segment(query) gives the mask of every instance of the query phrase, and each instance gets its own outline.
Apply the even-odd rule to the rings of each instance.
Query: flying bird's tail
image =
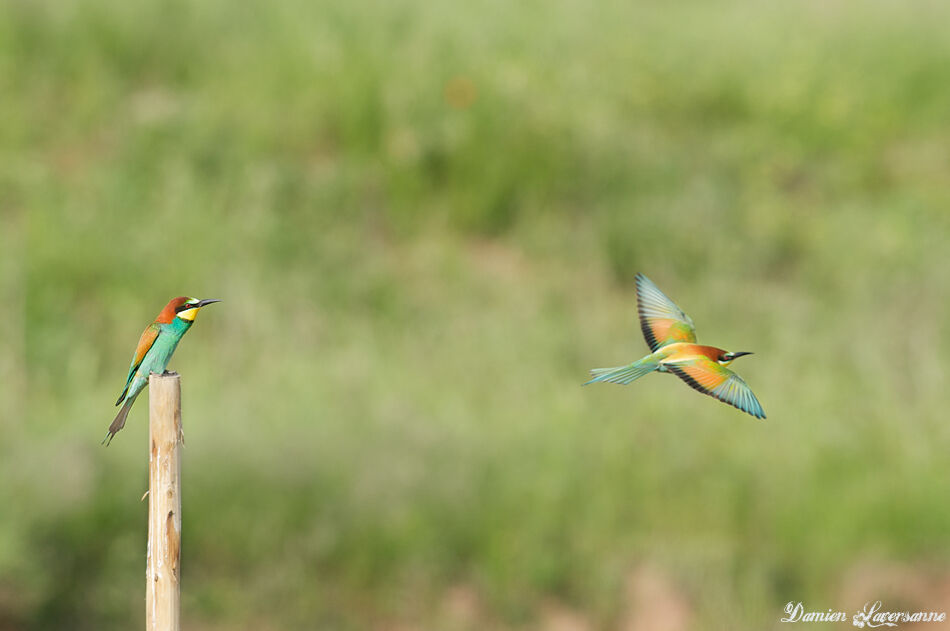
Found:
[[[583,385],[601,382],[614,383],[622,385],[626,385],[639,378],[656,370],[659,366],[658,362],[643,359],[625,366],[609,368],[597,368],[590,370],[593,378]]]
[[[135,399],[133,398],[126,401],[109,427],[106,437],[103,439],[102,444],[109,445],[114,435],[124,427],[128,414]]]

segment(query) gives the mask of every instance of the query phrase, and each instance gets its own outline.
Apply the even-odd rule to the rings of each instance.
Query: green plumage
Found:
[[[126,385],[116,404],[125,403],[116,418],[110,426],[106,437],[103,442],[110,443],[113,436],[123,428],[129,411],[135,400],[148,383],[150,373],[161,374],[165,371],[169,361],[183,335],[192,325],[192,321],[186,321],[176,317],[171,324],[162,324],[154,323],[151,327],[158,327],[158,333],[152,345],[148,350],[140,363],[136,364],[134,358],[129,373]]]

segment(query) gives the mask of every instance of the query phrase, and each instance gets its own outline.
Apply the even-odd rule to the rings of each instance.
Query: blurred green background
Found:
[[[182,294],[225,300],[203,312],[171,363],[184,377],[183,617],[188,630],[684,630],[777,628],[786,601],[849,611],[879,598],[889,607],[950,610],[950,426],[946,423],[950,345],[950,38],[950,5],[938,2],[594,2],[252,1],[73,2],[5,0],[0,12],[0,631],[129,629],[143,624],[147,407],[144,396],[109,449],[100,446],[138,336],[170,297]],[[697,321],[700,341],[757,354],[736,364],[770,415],[761,423],[659,374],[631,386],[582,386],[589,368],[629,362],[647,352],[636,321],[633,275],[644,271]]]

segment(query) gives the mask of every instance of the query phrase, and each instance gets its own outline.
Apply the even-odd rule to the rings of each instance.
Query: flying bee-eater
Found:
[[[200,309],[205,306],[220,301],[215,299],[199,299],[187,297],[178,297],[171,300],[142,334],[132,359],[125,386],[116,403],[122,406],[102,442],[108,444],[117,432],[124,427],[128,413],[136,398],[148,383],[150,373],[164,373],[168,363],[180,340],[192,325]]]
[[[626,385],[639,378],[654,371],[673,373],[693,388],[760,419],[766,418],[763,408],[745,381],[727,367],[734,359],[753,353],[747,352],[730,352],[716,347],[697,344],[694,322],[646,276],[637,273],[636,280],[639,319],[642,332],[652,353],[629,365],[611,368],[600,368],[591,370],[593,378],[585,384],[604,382]]]

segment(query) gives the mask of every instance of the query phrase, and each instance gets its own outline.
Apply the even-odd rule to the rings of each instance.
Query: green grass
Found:
[[[12,1],[0,4],[0,500],[0,629],[119,629],[142,623],[146,405],[139,404],[109,450],[100,446],[136,337],[169,297],[182,293],[225,300],[204,311],[172,363],[183,375],[185,429],[183,569],[184,617],[190,629],[424,629],[545,628],[552,605],[575,613],[595,628],[619,628],[630,606],[629,576],[654,567],[686,605],[693,629],[760,629],[774,625],[788,600],[839,608],[856,568],[892,564],[937,582],[950,555],[950,430],[945,422],[949,344],[950,78],[946,7],[845,3],[552,3],[298,2],[160,2],[149,5],[98,0],[76,4]],[[636,324],[632,278],[644,271],[695,319],[701,341],[756,354],[735,364],[762,401],[769,419],[759,423],[666,377],[651,376],[629,387],[581,386],[588,368],[631,361],[646,352]],[[918,593],[914,607],[939,606]]]

